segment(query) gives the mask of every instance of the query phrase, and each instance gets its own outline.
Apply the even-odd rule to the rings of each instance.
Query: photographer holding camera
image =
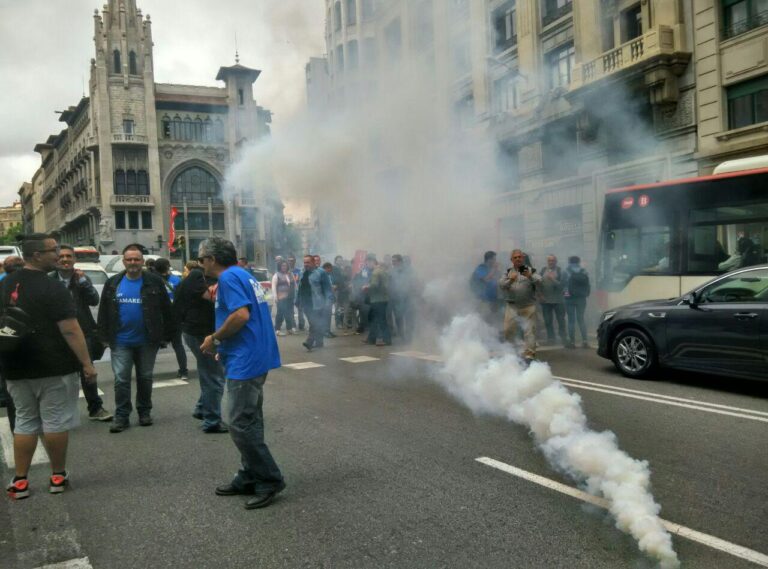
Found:
[[[535,358],[536,352],[536,291],[543,279],[529,266],[525,265],[525,255],[520,249],[514,249],[511,254],[512,266],[499,281],[499,287],[501,288],[506,305],[504,319],[504,336],[506,341],[513,343],[517,340],[518,328],[522,329],[525,347],[523,354],[524,359],[529,362]]]

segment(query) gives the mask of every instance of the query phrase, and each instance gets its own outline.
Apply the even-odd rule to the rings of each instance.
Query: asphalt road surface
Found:
[[[133,427],[121,434],[109,434],[108,424],[87,422],[82,399],[83,425],[72,435],[69,459],[72,487],[62,495],[47,494],[48,463],[43,462],[31,468],[32,497],[21,501],[0,500],[0,569],[63,568],[128,569],[141,568],[495,568],[642,569],[654,566],[603,510],[574,497],[477,460],[484,457],[572,488],[573,482],[550,469],[525,429],[501,419],[475,416],[430,379],[431,370],[439,364],[420,354],[392,355],[415,348],[362,346],[359,335],[329,340],[325,348],[308,354],[300,345],[303,337],[279,338],[284,364],[304,364],[271,372],[264,393],[267,440],[289,485],[269,509],[246,511],[243,497],[215,497],[214,486],[230,480],[239,459],[228,434],[203,434],[191,413],[199,391],[193,370],[190,383],[176,382],[174,353],[165,349],[158,358],[152,428]],[[683,567],[729,569],[768,566],[768,385],[664,371],[652,381],[633,381],[620,376],[591,350],[550,349],[539,354],[570,389],[580,394],[592,428],[614,430],[627,453],[650,462],[654,495],[662,507],[661,518],[707,535],[704,540],[673,536]],[[99,363],[99,381],[108,409],[113,410],[112,374],[108,363]]]

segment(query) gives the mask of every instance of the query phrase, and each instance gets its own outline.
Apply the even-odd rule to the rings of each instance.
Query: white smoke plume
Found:
[[[635,459],[620,449],[615,434],[609,431],[597,432],[589,429],[579,395],[569,392],[559,381],[555,380],[546,364],[534,361],[526,370],[511,346],[498,341],[497,332],[487,326],[477,315],[456,316],[440,338],[440,348],[444,364],[436,378],[449,392],[475,412],[504,417],[513,422],[527,427],[552,466],[572,478],[589,493],[607,499],[618,528],[629,534],[636,540],[641,551],[657,560],[661,569],[672,569],[680,566],[669,535],[658,516],[660,509],[650,491],[650,472],[648,462]]]

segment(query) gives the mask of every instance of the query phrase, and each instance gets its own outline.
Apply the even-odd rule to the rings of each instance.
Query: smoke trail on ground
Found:
[[[488,326],[475,314],[455,317],[443,333],[439,343],[444,363],[435,378],[446,390],[476,413],[500,416],[530,429],[535,441],[553,467],[573,479],[589,493],[607,499],[617,527],[635,538],[641,551],[657,560],[662,569],[672,569],[680,566],[669,535],[658,516],[660,509],[650,491],[650,473],[648,461],[634,459],[620,449],[615,434],[609,431],[595,432],[588,427],[580,396],[570,392],[558,381],[554,379],[548,365],[535,361],[526,369],[511,346],[499,342],[497,331]]]

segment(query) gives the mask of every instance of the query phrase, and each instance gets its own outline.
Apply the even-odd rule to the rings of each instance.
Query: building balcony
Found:
[[[149,195],[110,195],[110,205],[113,207],[140,207],[151,208],[155,206],[153,197]]]
[[[112,143],[115,144],[143,145],[148,145],[148,137],[144,135],[140,135],[131,133],[114,133],[112,136]]]
[[[569,2],[558,8],[554,7],[549,9],[542,18],[542,26],[545,27],[572,12],[573,6],[572,2]]]
[[[237,207],[255,208],[260,206],[255,196],[243,195],[242,194],[237,196],[236,203]]]
[[[653,90],[651,101],[656,103],[677,101],[677,88],[669,79],[673,76],[680,76],[691,57],[690,53],[682,52],[677,44],[674,31],[670,26],[659,26],[648,31],[644,34],[577,66],[574,70],[574,77],[570,89],[570,96],[586,87],[593,86],[605,79],[615,79],[636,75],[645,75],[645,84]]]
[[[752,14],[741,20],[731,23],[723,27],[723,39],[729,39],[745,33],[761,26],[768,24],[768,11],[764,11],[762,12]]]

